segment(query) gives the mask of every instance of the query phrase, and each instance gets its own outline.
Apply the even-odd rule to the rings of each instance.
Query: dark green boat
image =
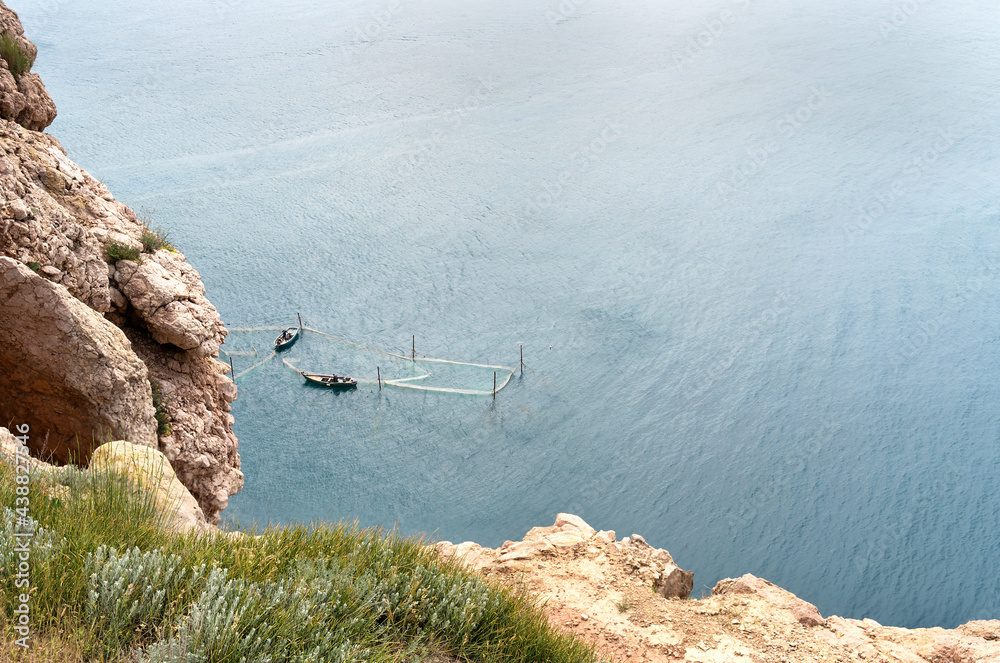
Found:
[[[275,339],[274,344],[275,350],[282,350],[286,349],[296,342],[295,341],[299,338],[300,328],[296,327],[292,327],[283,330],[279,336]]]
[[[357,381],[349,377],[345,376],[307,373],[303,372],[301,374],[306,381],[318,385],[334,388],[353,388],[357,386]]]

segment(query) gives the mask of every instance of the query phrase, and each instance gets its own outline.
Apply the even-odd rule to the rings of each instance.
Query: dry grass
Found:
[[[15,644],[13,640],[7,639],[0,648],[0,663],[78,663],[84,660],[83,655],[77,645],[77,639],[62,634],[49,633],[42,637],[31,636],[29,649],[25,649]]]

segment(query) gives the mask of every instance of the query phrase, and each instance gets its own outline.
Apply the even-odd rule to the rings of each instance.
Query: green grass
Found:
[[[152,224],[153,210],[143,208],[137,216],[143,225],[143,230],[140,239],[143,245],[144,251],[150,253],[160,249],[166,249],[170,251],[176,251],[175,247],[170,241],[168,232],[158,225],[154,228]]]
[[[175,247],[169,240],[169,233],[158,226],[154,229],[147,226],[142,231],[141,239],[145,252],[152,252],[161,249],[166,249],[172,251],[176,251]]]
[[[129,260],[137,262],[141,262],[141,250],[115,241],[107,241],[104,247],[106,256],[112,264],[116,264],[119,260]]]
[[[28,55],[23,52],[16,38],[6,31],[0,34],[0,57],[7,62],[9,69],[16,80],[25,74],[29,72],[33,64],[33,60]]]
[[[37,261],[31,261],[33,262],[28,262],[27,265],[31,270],[37,273],[40,269],[41,267],[41,263]]]
[[[238,538],[170,534],[159,528],[151,496],[136,492],[121,476],[66,470],[60,482],[72,486],[69,498],[47,498],[36,476],[30,497],[31,516],[38,524],[31,556],[33,634],[41,642],[73,642],[85,661],[254,661],[269,652],[271,661],[329,661],[412,662],[444,657],[480,663],[595,663],[593,649],[550,626],[534,599],[522,590],[492,582],[454,564],[441,562],[423,542],[389,531],[323,523],[272,528]],[[15,486],[12,470],[0,462],[0,529],[0,566],[11,568],[13,517]],[[8,647],[15,636],[11,624],[16,594],[10,572],[0,575],[0,628]]]
[[[171,435],[171,419],[166,407],[163,397],[161,383],[155,378],[149,375],[149,379],[152,395],[152,401],[155,408],[155,418],[157,422],[157,435]]]

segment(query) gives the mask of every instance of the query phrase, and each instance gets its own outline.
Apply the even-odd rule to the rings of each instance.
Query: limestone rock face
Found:
[[[41,131],[50,125],[54,120],[57,114],[55,105],[37,74],[29,73],[24,75],[17,81],[18,89],[25,99],[25,106],[15,119],[19,124],[30,130]]]
[[[0,117],[16,122],[28,129],[40,131],[50,125],[56,116],[56,107],[37,74],[26,73],[17,79],[11,74],[7,61],[0,60]],[[33,63],[37,55],[37,47],[24,36],[23,28],[16,13],[0,2],[0,33],[6,33],[16,40],[22,51]]]
[[[210,530],[203,511],[189,491],[181,484],[164,455],[157,450],[123,441],[105,443],[94,450],[90,465],[90,471],[115,470],[129,477],[153,493],[158,511],[162,514],[164,528],[178,532],[192,531],[204,533]]]
[[[558,514],[555,524],[551,527],[536,527],[531,529],[520,542],[506,542],[499,550],[501,561],[508,561],[533,558],[538,555],[551,553],[561,549],[568,549],[580,544],[591,537],[597,532],[578,516],[567,514]]]
[[[170,461],[179,478],[201,504],[210,523],[218,524],[220,511],[226,508],[229,498],[243,487],[237,438],[230,429],[234,422],[230,406],[237,396],[237,387],[227,376],[229,366],[214,359],[198,355],[196,350],[184,351],[169,345],[159,345],[146,331],[131,328],[126,330],[136,352],[145,362],[154,378],[159,381],[165,406],[171,418],[171,434],[159,436],[159,448]]]
[[[156,425],[146,367],[133,351],[124,333],[97,313],[71,296],[66,289],[39,276],[26,266],[10,258],[0,257],[0,382],[0,420],[29,424],[32,433],[29,447],[35,456],[67,462],[72,458],[85,463],[93,448],[108,436],[129,438],[141,444],[156,445]]]
[[[226,332],[216,309],[205,297],[205,290],[199,275],[180,254],[160,249],[139,264],[125,259],[116,264],[115,283],[158,343],[168,343],[203,357],[216,357]]]
[[[803,600],[768,581],[749,574],[736,579],[727,578],[719,581],[713,590],[712,595],[735,594],[755,594],[776,605],[790,611],[799,623],[808,626],[819,626],[825,624],[825,620],[814,605]]]
[[[56,138],[39,131],[56,115],[38,77],[29,73],[16,80],[0,59],[0,254],[34,267],[41,277],[64,287],[74,297],[126,332],[137,354],[170,395],[164,405],[172,421],[173,434],[159,437],[159,449],[168,456],[180,480],[190,489],[211,522],[216,522],[229,497],[241,489],[243,481],[229,406],[237,392],[214,358],[226,334],[217,312],[207,298],[199,275],[181,254],[165,250],[142,253],[140,261],[111,264],[104,248],[112,242],[142,251],[143,224],[132,209],[117,201],[105,186],[70,160]],[[25,38],[16,14],[0,4],[0,29],[16,36],[24,51],[34,56],[35,46]],[[0,404],[15,397],[0,383]]]
[[[15,468],[18,463],[27,464],[30,473],[41,473],[54,469],[54,467],[33,457],[23,458],[23,454],[27,453],[22,449],[19,441],[11,431],[0,426],[0,460]],[[18,456],[22,456],[20,462]]]

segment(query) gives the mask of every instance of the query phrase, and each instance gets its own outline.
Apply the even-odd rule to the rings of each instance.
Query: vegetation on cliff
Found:
[[[165,532],[151,495],[139,494],[121,475],[64,468],[55,482],[33,479],[31,494],[31,622],[33,650],[17,652],[12,621],[20,592],[11,573],[0,579],[0,621],[6,654],[15,660],[98,661],[417,661],[442,657],[487,663],[503,661],[593,662],[595,654],[586,645],[552,628],[534,600],[523,591],[485,579],[455,564],[443,562],[423,542],[388,532],[342,524],[297,525],[249,534],[182,535]],[[0,465],[0,567],[13,568],[14,531],[26,531],[16,522],[14,474],[5,463]]]
[[[15,80],[19,80],[25,74],[29,72],[33,64],[33,59],[30,54],[24,52],[17,40],[14,36],[6,31],[0,34],[0,57],[7,62],[9,69]]]

